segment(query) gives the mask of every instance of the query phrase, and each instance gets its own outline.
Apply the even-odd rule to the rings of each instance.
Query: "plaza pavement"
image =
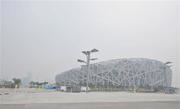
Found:
[[[79,93],[69,93],[53,91],[35,90],[24,89],[18,90],[9,90],[5,89],[7,90],[0,90],[1,95],[0,96],[0,109],[180,109],[180,94],[175,94],[153,93],[142,93],[122,92],[91,92],[87,93],[83,92]]]

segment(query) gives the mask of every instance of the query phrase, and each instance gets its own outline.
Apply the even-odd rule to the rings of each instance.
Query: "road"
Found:
[[[0,109],[180,109],[180,102],[178,101],[167,101],[165,102],[120,102],[112,103],[108,102],[104,103],[100,102],[102,103],[43,103],[25,104],[2,104],[0,105]]]

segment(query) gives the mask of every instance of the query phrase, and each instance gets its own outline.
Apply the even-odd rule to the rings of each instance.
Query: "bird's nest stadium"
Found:
[[[151,59],[139,58],[129,58],[127,59],[115,59],[107,61],[105,61],[93,64],[90,65],[89,74],[89,76],[87,76],[87,68],[84,64],[81,68],[75,68],[61,73],[57,75],[55,79],[56,83],[57,83],[70,86],[86,86],[86,82],[88,79],[89,87],[101,89],[99,88],[125,88],[140,87],[144,88],[153,87],[153,88],[158,87],[170,87],[171,85],[172,75],[172,71],[169,65],[166,63]],[[89,79],[86,78],[89,77]]]

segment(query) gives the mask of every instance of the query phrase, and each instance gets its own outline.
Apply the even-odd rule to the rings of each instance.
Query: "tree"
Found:
[[[17,78],[14,78],[12,79],[15,85],[15,87],[16,85],[18,89],[19,88],[21,83],[21,79]]]
[[[33,82],[32,80],[29,84],[31,89],[32,88],[33,88],[35,84],[34,80]]]
[[[45,85],[49,83],[45,81],[41,83],[43,84],[41,85]]]
[[[4,87],[5,88],[15,88],[15,84],[11,81],[6,80],[2,80],[2,84],[1,84],[0,88]]]
[[[43,86],[44,85],[48,84],[48,82],[44,81],[45,82],[41,82],[35,81],[37,82],[34,81],[32,81],[29,83],[31,88],[38,88]]]

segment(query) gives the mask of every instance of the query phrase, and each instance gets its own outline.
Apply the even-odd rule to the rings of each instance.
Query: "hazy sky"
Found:
[[[116,0],[112,2],[107,0],[103,2],[99,0],[99,2],[91,2],[87,0],[84,2],[76,0],[72,2],[73,1],[68,0],[68,2],[55,0],[52,1],[48,0],[23,0],[2,0],[1,5],[2,14],[0,18],[2,27],[1,41],[2,57],[0,60],[2,65],[1,69],[3,78],[10,79],[13,77],[23,77],[30,73],[31,73],[34,80],[41,80],[54,81],[55,75],[69,69],[82,65],[76,62],[77,58],[86,59],[81,52],[83,50],[89,50],[93,48],[97,48],[101,51],[92,55],[99,59],[97,62],[111,59],[139,57],[156,59],[164,62],[169,61],[173,61],[173,85],[180,86],[180,77],[178,63],[178,41],[178,9],[177,2],[165,2],[162,0],[158,0],[158,2],[143,2],[143,0],[128,0],[129,2],[122,0],[118,2]]]

